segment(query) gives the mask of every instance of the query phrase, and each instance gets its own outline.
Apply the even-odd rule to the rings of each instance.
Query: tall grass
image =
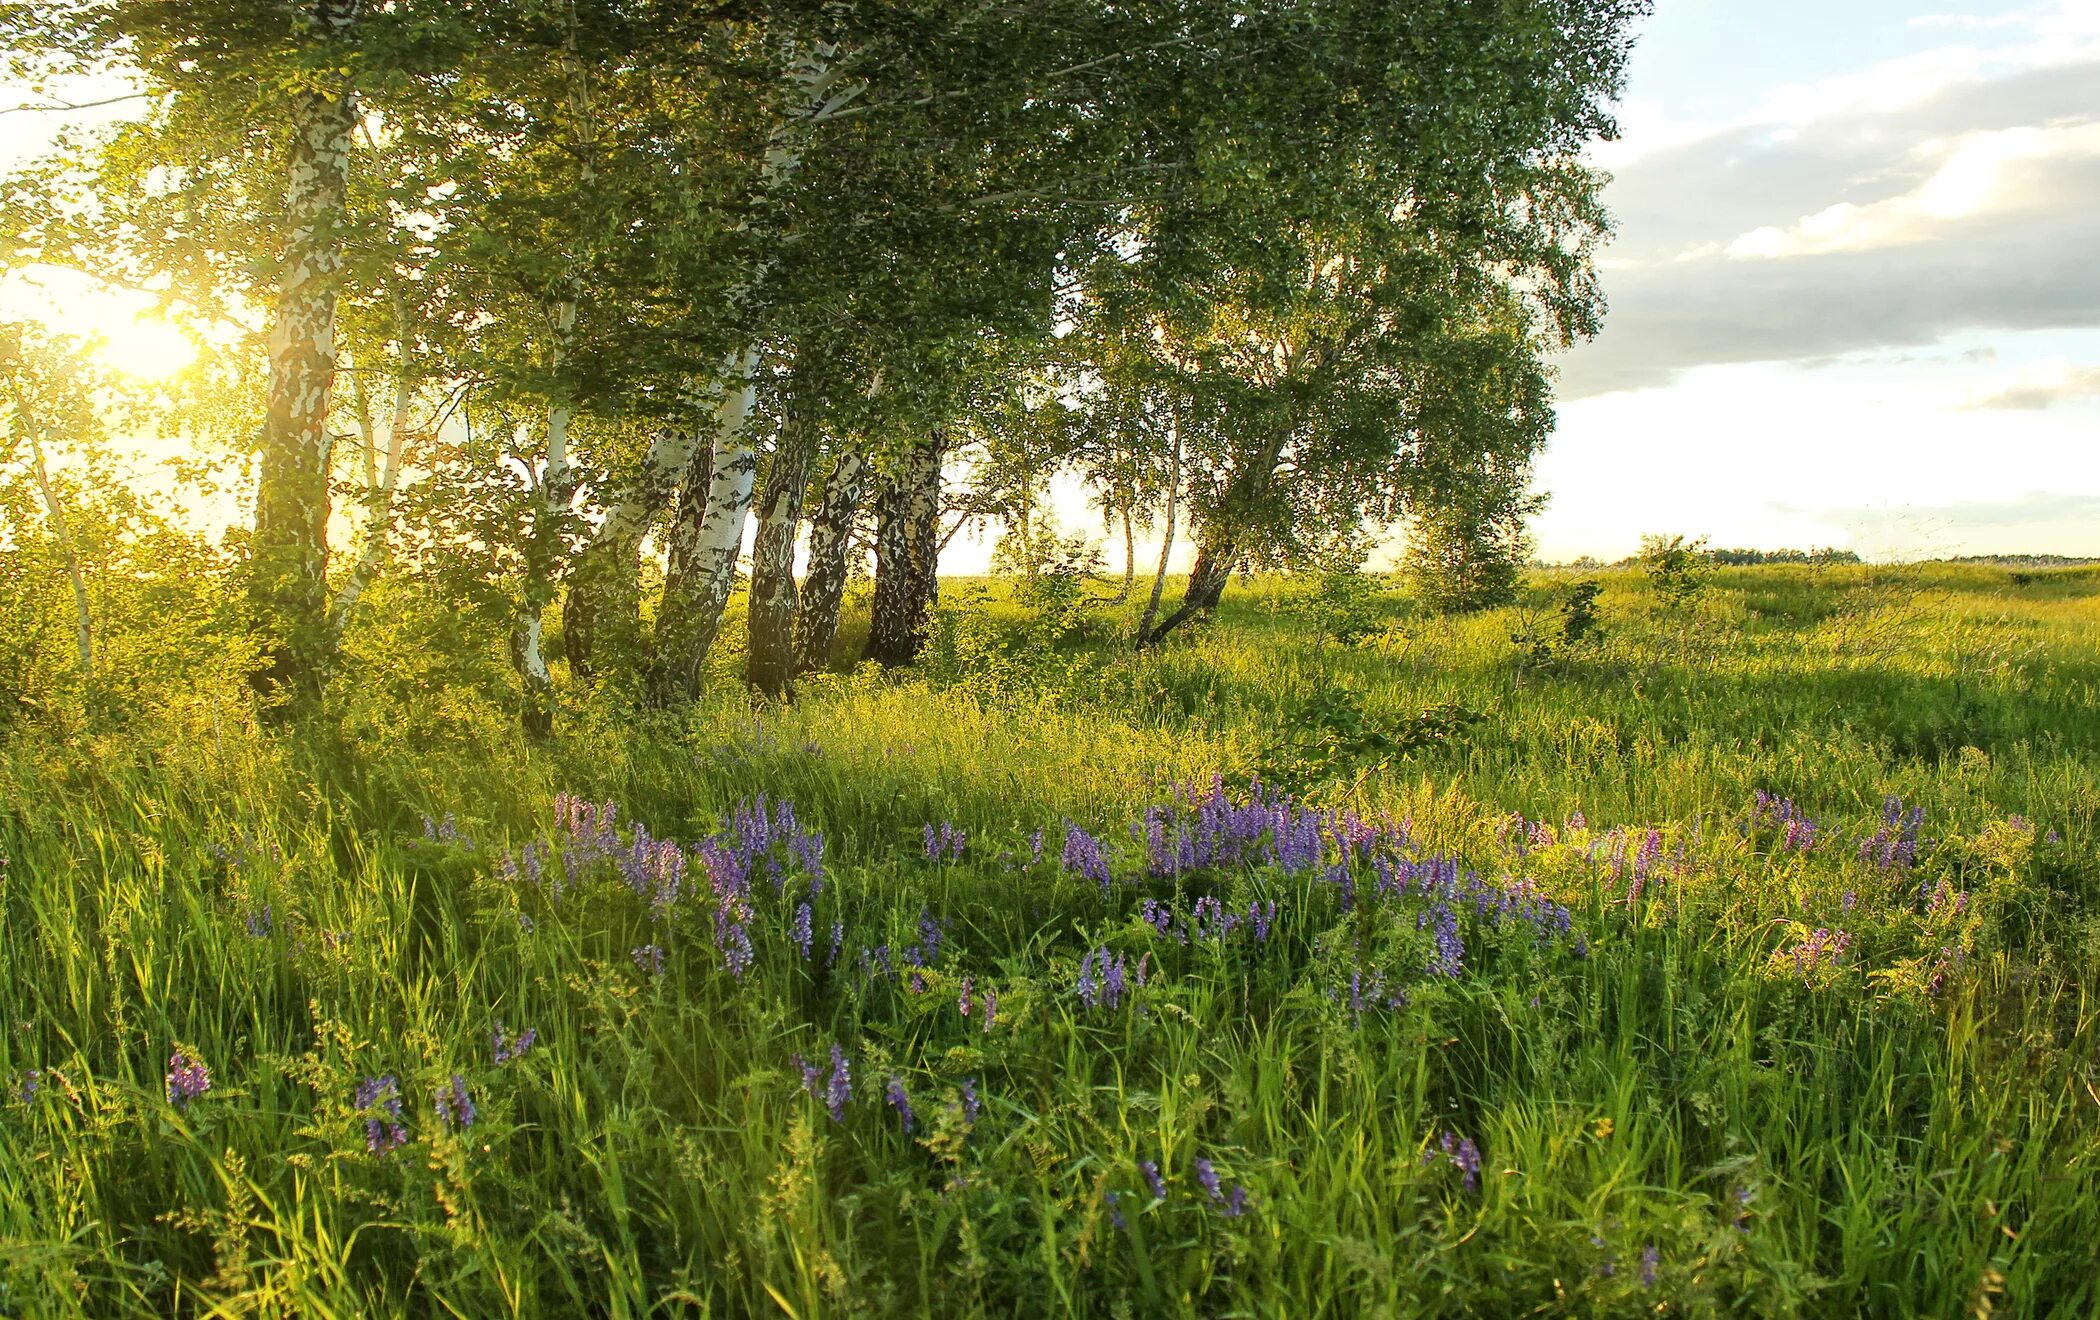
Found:
[[[1541,577],[1518,608],[1451,622],[1381,601],[1381,631],[1346,646],[1321,636],[1301,581],[1236,584],[1223,619],[1156,657],[1124,655],[1114,619],[999,600],[949,614],[920,674],[826,676],[786,708],[751,706],[730,683],[676,719],[575,693],[562,740],[529,748],[487,698],[381,701],[428,658],[370,655],[325,731],[264,738],[223,699],[95,735],[16,730],[1,762],[0,1311],[26,1315],[1650,1314],[2092,1315],[2100,1299],[2100,582],[1975,568],[1730,569],[1690,611],[1658,611],[1632,576],[1608,578],[1603,640],[1528,659],[1510,635],[1552,631],[1559,584]],[[1130,822],[1221,775],[1232,797],[1314,734],[1337,753],[1290,787],[1384,830],[1384,861],[1453,857],[1490,892],[1569,911],[1566,934],[1455,902],[1463,963],[1440,974],[1435,894],[1379,897],[1373,862],[1244,860],[1154,875]],[[740,903],[693,848],[760,793],[823,835],[822,886],[783,848]],[[561,791],[606,801],[690,858],[677,898],[638,890],[554,819]],[[1273,930],[1185,940],[1199,902],[1278,905]],[[394,1077],[408,1141],[372,1150],[359,1083]],[[1062,862],[1069,822],[1106,846],[1114,877],[1106,889]],[[1888,797],[1926,812],[1916,859],[1886,860]],[[1475,717],[1447,738],[1364,738],[1454,703]],[[165,1074],[176,1050],[209,1068],[209,1091],[172,1100]],[[836,1043],[852,1074],[839,1122],[822,1094]],[[433,1103],[457,1075],[477,1109],[465,1128]],[[929,861],[922,829],[947,824],[966,842]],[[1098,990],[1101,949],[1130,978],[1119,998]],[[1792,840],[1759,789],[1817,828]],[[748,930],[752,964],[737,976],[731,923]],[[1361,721],[1321,732],[1342,691]],[[498,1063],[497,1027],[534,1045]]]

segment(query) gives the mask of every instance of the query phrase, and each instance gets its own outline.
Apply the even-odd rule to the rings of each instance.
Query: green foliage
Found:
[[[1363,570],[1359,558],[1350,555],[1319,570],[1313,589],[1297,611],[1318,634],[1346,646],[1356,646],[1387,629],[1388,593],[1381,579]]]
[[[1501,510],[1481,510],[1473,500],[1422,513],[1409,528],[1405,568],[1414,596],[1428,608],[1442,614],[1472,613],[1508,604],[1514,599],[1521,572],[1532,546],[1523,524],[1529,504]]]
[[[1437,703],[1404,720],[1382,718],[1368,713],[1361,696],[1350,688],[1337,686],[1318,692],[1294,711],[1289,722],[1290,732],[1263,752],[1255,766],[1256,779],[1319,798],[1355,790],[1369,777],[1393,771],[1399,762],[1418,753],[1446,750],[1461,742],[1471,727],[1485,722],[1487,717],[1456,702]]]
[[[2100,1197],[2100,1121],[2086,1092],[2100,1027],[2075,1009],[2100,964],[2100,733],[2084,715],[2100,670],[2095,584],[2015,589],[2002,568],[1922,566],[1892,595],[1863,567],[1717,573],[1701,606],[1720,641],[1691,654],[1642,609],[1642,574],[1599,575],[1610,633],[1584,641],[1585,661],[1509,684],[1508,611],[1431,622],[1399,658],[1332,645],[1295,612],[1304,582],[1258,576],[1214,628],[1165,653],[1028,645],[1038,607],[944,582],[955,629],[983,628],[952,677],[864,671],[807,683],[794,705],[756,709],[732,680],[677,717],[586,703],[556,740],[529,745],[512,724],[500,632],[406,576],[382,581],[331,702],[339,727],[265,734],[245,715],[237,677],[139,670],[131,720],[84,736],[43,701],[0,735],[0,1285],[13,1310],[32,1315],[723,1313],[992,1314],[1699,1314],[2084,1314],[2096,1304],[2089,1209]],[[1433,935],[1359,868],[1354,891],[1262,860],[1155,877],[1128,826],[1182,784],[1235,786],[1303,732],[1309,789],[1496,883],[1506,874],[1567,908],[1586,949],[1467,916],[1463,976],[1425,976]],[[706,866],[663,914],[601,862],[570,884],[559,847],[524,874],[522,848],[554,834],[552,794],[565,788],[690,845],[760,791],[824,834],[828,886],[812,896],[796,864],[752,886],[754,964],[741,981],[723,967]],[[1277,901],[1271,937],[1178,941],[1142,918],[1147,898],[1184,918],[1212,896],[1228,912]],[[1086,1009],[1075,987],[1082,956],[1105,947],[1148,975],[1119,1010]],[[860,951],[920,944],[922,915],[950,925],[921,981],[862,973]],[[1914,864],[1865,861],[1893,794],[1927,811]],[[369,1152],[358,1085],[394,1076],[408,1144]],[[832,1043],[847,1052],[856,1093],[839,1124],[804,1090],[796,1054],[828,1069]],[[1101,839],[1114,865],[1110,894],[1058,864],[1067,819]],[[173,1105],[163,1076],[178,1046],[209,1066],[211,1090]],[[1819,833],[1802,849],[1751,798],[1757,788],[1789,798]],[[456,1072],[479,1110],[464,1134],[433,1106]],[[926,862],[922,828],[945,821],[967,836],[961,859]],[[1228,1218],[1195,1177],[1198,1158],[1248,1197]],[[1478,1189],[1441,1154],[1446,1131],[1479,1145]],[[538,1043],[506,1065],[490,1054],[497,1021]],[[1805,971],[1797,950],[1822,926],[1849,942]],[[811,959],[790,942],[798,902],[815,903]],[[894,1076],[917,1112],[909,1134],[880,1094]],[[967,663],[1019,678],[1002,690],[964,685]]]
[[[1713,563],[1705,548],[1705,537],[1690,541],[1681,535],[1643,535],[1639,557],[1656,599],[1667,609],[1682,610],[1694,603],[1705,590],[1712,573]]]

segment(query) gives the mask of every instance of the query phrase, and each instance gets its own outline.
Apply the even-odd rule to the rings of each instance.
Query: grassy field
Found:
[[[731,680],[676,719],[573,691],[555,744],[519,742],[495,688],[434,690],[412,626],[353,654],[328,731],[263,737],[216,674],[110,728],[19,720],[0,748],[0,1313],[26,1315],[1684,1315],[2093,1316],[2100,1304],[2100,574],[1935,566],[1728,569],[1684,608],[1664,608],[1638,574],[1604,574],[1600,638],[1564,641],[1566,579],[1535,574],[1520,607],[1455,621],[1424,616],[1376,584],[1276,578],[1235,585],[1217,622],[1142,659],[1113,644],[1129,609],[955,582],[919,671],[826,675],[789,707],[754,706]]]

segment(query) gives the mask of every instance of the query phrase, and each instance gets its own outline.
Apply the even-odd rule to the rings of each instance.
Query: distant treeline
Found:
[[[1805,550],[1789,548],[1766,550],[1738,548],[1702,549],[1698,551],[1711,563],[1730,566],[1770,564],[1853,564],[1862,562],[1858,552],[1846,549],[1824,548]],[[1537,567],[1561,567],[1579,569],[1626,568],[1639,565],[1642,561],[1639,556],[1630,556],[1607,564],[1591,556],[1584,556],[1562,563],[1538,562]]]
[[[2079,567],[2100,564],[2100,558],[2045,554],[2041,555],[1983,555],[1952,557],[1945,562],[1966,564],[1970,563],[2017,568],[2040,568]]]

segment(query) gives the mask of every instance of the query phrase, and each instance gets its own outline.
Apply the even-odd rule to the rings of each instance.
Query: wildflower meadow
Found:
[[[789,705],[722,695],[673,719],[588,701],[554,742],[525,741],[498,709],[410,711],[306,741],[248,730],[206,686],[123,729],[5,743],[0,946],[0,1310],[13,1315],[2092,1315],[2100,1305],[2099,579],[1929,567],[1730,570],[1691,614],[1657,612],[1630,576],[1606,579],[1603,635],[1540,660],[1522,606],[1452,621],[1378,596],[1380,634],[1343,644],[1322,633],[1304,582],[1263,578],[1190,644],[1137,657],[998,595],[947,611],[919,670],[819,676]],[[1548,577],[1524,589],[1539,609],[1566,593]]]

